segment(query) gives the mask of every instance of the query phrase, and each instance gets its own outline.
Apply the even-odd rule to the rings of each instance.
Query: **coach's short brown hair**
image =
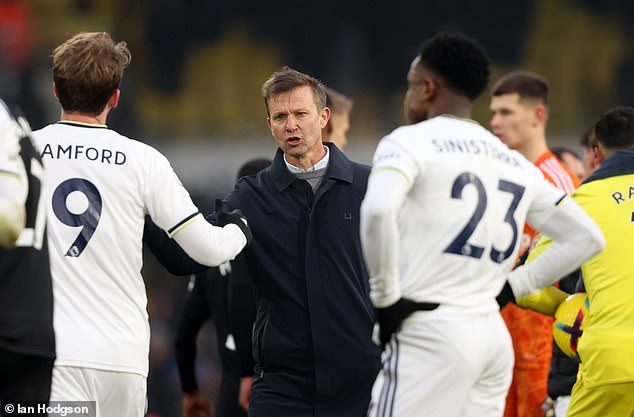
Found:
[[[267,79],[262,88],[262,93],[264,98],[267,114],[270,115],[269,108],[269,101],[271,97],[287,92],[299,87],[306,86],[311,87],[317,109],[321,110],[326,107],[326,93],[324,84],[319,80],[309,75],[285,66],[281,70],[274,73]]]

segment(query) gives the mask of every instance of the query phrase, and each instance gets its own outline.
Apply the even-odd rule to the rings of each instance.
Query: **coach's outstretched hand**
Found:
[[[384,308],[376,308],[377,319],[379,324],[380,335],[379,339],[382,347],[386,345],[391,339],[393,333],[397,331],[404,319],[405,319],[411,314],[416,311],[428,311],[433,310],[440,305],[436,303],[432,303],[418,302],[404,298],[400,298],[396,303]]]
[[[234,210],[229,212],[224,212],[223,201],[220,199],[215,199],[215,209],[216,217],[218,225],[222,227],[228,224],[234,224],[238,226],[244,234],[247,241],[247,245],[252,241],[253,237],[247,222],[246,218],[238,208]]]

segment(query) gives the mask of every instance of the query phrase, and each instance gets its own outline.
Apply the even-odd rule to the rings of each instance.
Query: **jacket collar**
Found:
[[[332,179],[352,183],[353,179],[353,164],[332,142],[323,142],[324,146],[328,146],[330,155],[329,163],[325,175],[325,179]],[[286,166],[282,150],[278,148],[271,167],[271,178],[277,189],[281,192],[290,186],[297,178],[290,172]]]
[[[634,174],[634,148],[628,148],[616,152],[604,161],[583,183],[588,183],[597,180],[605,179],[605,178],[625,175]]]

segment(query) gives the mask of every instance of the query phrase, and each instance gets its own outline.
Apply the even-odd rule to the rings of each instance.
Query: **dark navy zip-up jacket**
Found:
[[[371,339],[373,326],[373,311],[369,296],[369,282],[360,244],[359,225],[360,206],[365,193],[370,167],[350,161],[337,147],[327,142],[330,152],[328,168],[315,195],[305,182],[296,178],[287,168],[279,148],[272,166],[257,175],[240,179],[225,201],[225,210],[241,209],[248,221],[255,239],[244,251],[253,280],[257,307],[257,314],[253,332],[253,353],[256,360],[255,378],[251,394],[249,416],[316,416],[359,417],[365,415],[370,398],[371,388],[379,367],[379,349]]]

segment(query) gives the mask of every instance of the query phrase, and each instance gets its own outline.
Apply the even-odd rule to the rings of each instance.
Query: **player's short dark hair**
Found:
[[[319,80],[309,75],[286,66],[284,66],[281,70],[274,73],[263,83],[262,92],[264,98],[267,114],[270,115],[269,108],[269,101],[271,97],[287,92],[299,87],[306,86],[311,87],[316,105],[319,111],[326,107],[326,93],[324,84]]]
[[[449,88],[473,101],[484,91],[489,81],[490,71],[490,61],[485,51],[475,40],[464,34],[457,32],[447,32],[443,31],[423,43],[418,54],[421,65],[446,81]]]
[[[517,93],[521,100],[536,101],[548,106],[548,97],[549,87],[548,83],[544,78],[537,74],[529,71],[521,70],[517,70],[509,73],[497,81],[493,86],[491,92],[491,96],[497,96]]]
[[[95,116],[100,114],[104,109],[110,98],[119,86],[123,77],[124,69],[130,64],[131,56],[125,42],[115,43],[107,32],[82,32],[72,37],[53,50],[53,77],[58,98],[62,107],[66,111],[72,111]]]
[[[621,149],[634,146],[634,108],[623,106],[617,106],[602,114],[594,127],[594,133],[597,141],[601,143],[609,149]]]
[[[237,176],[238,179],[244,176],[254,175],[271,165],[272,161],[266,158],[254,158],[244,163],[239,169]]]

